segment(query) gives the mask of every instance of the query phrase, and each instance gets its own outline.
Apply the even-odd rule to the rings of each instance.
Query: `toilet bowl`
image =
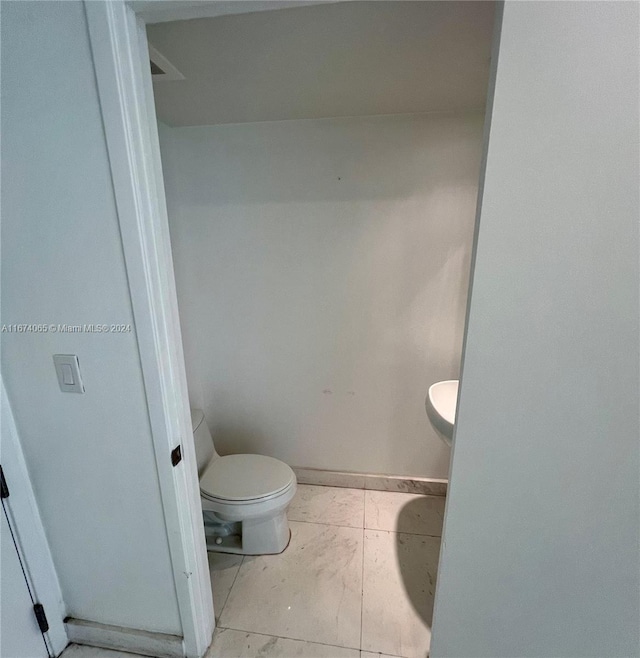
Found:
[[[200,488],[207,546],[208,551],[254,555],[280,553],[286,548],[290,537],[287,509],[296,491],[296,477],[292,469],[282,461],[262,455],[242,454],[219,456],[216,451],[202,411],[192,408],[191,414],[200,483]]]

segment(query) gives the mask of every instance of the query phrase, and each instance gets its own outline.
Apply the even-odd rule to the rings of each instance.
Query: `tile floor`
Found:
[[[210,553],[209,558],[217,627],[207,658],[426,658],[430,643],[433,600],[445,501],[444,497],[304,485],[300,485],[289,511],[292,538],[289,547],[281,555],[252,557]],[[130,655],[71,646],[64,653],[62,658],[119,658]]]

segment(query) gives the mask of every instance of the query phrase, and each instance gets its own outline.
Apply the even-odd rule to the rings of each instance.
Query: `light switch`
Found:
[[[78,357],[75,355],[55,354],[53,358],[59,385],[61,391],[65,392],[84,393],[84,388],[80,373]]]
[[[62,372],[63,384],[68,385],[73,385],[74,383],[73,372],[71,366],[67,364],[62,364],[61,366]]]

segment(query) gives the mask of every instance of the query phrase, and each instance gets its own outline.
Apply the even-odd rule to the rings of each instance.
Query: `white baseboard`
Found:
[[[302,467],[292,467],[300,484],[304,484],[350,488],[423,494],[430,495],[446,496],[448,481],[444,479],[437,479],[362,473],[326,470]]]
[[[184,658],[183,637],[168,634],[144,631],[125,627],[108,625],[95,622],[71,618],[66,618],[65,624],[68,637],[70,642],[89,646],[134,653],[155,658]]]

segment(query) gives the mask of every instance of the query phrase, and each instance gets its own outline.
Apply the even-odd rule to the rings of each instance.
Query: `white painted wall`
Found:
[[[435,657],[639,657],[640,540],[638,222],[639,214],[639,7],[638,3],[506,2],[504,13],[457,425],[437,593],[431,655]]]
[[[47,333],[2,334],[2,371],[69,616],[100,622],[181,635],[181,631],[135,334]],[[83,6],[80,2],[3,2],[2,13],[2,323],[82,324],[87,323],[132,323],[131,307]],[[78,354],[86,391],[84,395],[60,393],[51,356],[55,353]]]
[[[482,115],[477,113],[439,114],[278,122],[174,129],[161,126],[161,145],[191,403],[203,408],[220,452],[255,452],[276,456],[295,466],[446,478],[450,451],[431,429],[423,405],[429,384],[458,375],[481,149]]]

